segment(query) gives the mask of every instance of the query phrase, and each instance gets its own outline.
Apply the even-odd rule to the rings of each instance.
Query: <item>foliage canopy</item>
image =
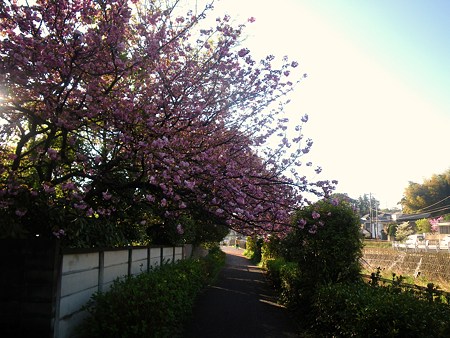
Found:
[[[403,198],[401,202],[404,213],[427,212],[435,213],[434,216],[444,214],[450,212],[450,170],[448,170],[441,174],[435,174],[430,178],[424,180],[422,184],[410,182],[407,188],[405,189]]]
[[[178,2],[107,0],[40,0],[31,6],[0,0],[0,88],[3,98],[0,102],[0,113],[4,122],[0,127],[0,232],[6,237],[51,236],[64,237],[71,246],[117,245],[163,238],[179,238],[215,226],[234,229],[242,233],[284,232],[288,229],[291,211],[305,203],[305,193],[326,196],[335,183],[324,180],[310,181],[298,169],[312,164],[301,159],[312,147],[312,140],[303,138],[302,127],[307,115],[291,122],[282,116],[286,96],[304,76],[296,73],[297,62],[284,58],[279,68],[273,65],[273,55],[256,63],[248,49],[239,47],[245,25],[233,27],[228,16],[218,18],[212,28],[203,28],[200,23],[212,6],[207,4],[205,11],[180,13]],[[221,231],[209,231],[209,236],[220,236]]]

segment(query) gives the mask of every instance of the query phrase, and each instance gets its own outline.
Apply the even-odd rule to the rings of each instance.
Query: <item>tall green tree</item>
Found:
[[[370,194],[363,194],[365,195],[359,197],[356,203],[356,207],[358,212],[361,217],[365,215],[370,214],[370,210],[372,209],[372,211],[379,209],[380,203],[375,197]]]
[[[405,190],[404,195],[401,201],[402,208],[405,213],[424,212],[435,212],[444,214],[450,212],[450,169],[441,174],[435,174],[430,178],[424,180],[422,184],[411,182]]]

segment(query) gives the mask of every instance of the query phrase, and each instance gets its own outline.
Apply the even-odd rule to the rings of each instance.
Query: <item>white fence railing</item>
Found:
[[[437,241],[431,241],[425,240],[425,241],[410,243],[406,243],[395,241],[392,242],[392,247],[397,250],[418,251],[437,251],[450,252],[450,243],[446,244],[441,244]]]

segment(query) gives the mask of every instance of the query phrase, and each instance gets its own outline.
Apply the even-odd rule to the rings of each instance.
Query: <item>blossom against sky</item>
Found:
[[[337,192],[347,193],[354,198],[371,193],[381,202],[381,207],[393,207],[399,202],[410,180],[419,183],[435,174],[440,174],[450,168],[447,151],[450,147],[448,132],[450,125],[450,97],[447,93],[450,87],[450,23],[447,19],[450,9],[450,2],[444,0],[422,1],[418,0],[378,1],[335,0],[280,0],[276,2],[263,0],[218,0],[215,5],[215,16],[228,13],[240,23],[252,16],[256,18],[255,23],[247,25],[248,38],[244,43],[259,57],[269,53],[281,57],[285,55],[297,60],[308,78],[297,87],[288,110],[291,119],[300,119],[306,112],[310,118],[304,133],[315,141],[310,156],[314,163],[323,167],[322,178],[339,180]]]
[[[380,201],[382,207],[396,206],[410,180],[419,183],[435,174],[439,174],[450,168],[447,151],[450,147],[448,132],[450,125],[450,68],[448,64],[450,59],[450,0],[379,0],[375,1],[341,0],[215,0],[213,17],[229,14],[239,23],[246,22],[249,17],[256,17],[256,22],[247,25],[248,39],[242,43],[251,49],[253,55],[263,57],[267,54],[273,54],[280,58],[285,55],[299,62],[301,70],[309,76],[297,87],[288,110],[292,122],[297,123],[304,114],[309,114],[309,121],[304,129],[306,137],[311,137],[315,143],[308,157],[322,167],[321,178],[339,180],[337,192],[347,193],[354,198],[371,193]],[[200,8],[207,0],[184,0],[186,8]]]

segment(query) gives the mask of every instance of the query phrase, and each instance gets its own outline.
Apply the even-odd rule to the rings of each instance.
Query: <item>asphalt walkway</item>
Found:
[[[193,318],[185,333],[185,337],[194,338],[218,338],[225,337],[229,338],[300,337],[296,332],[295,325],[290,319],[286,309],[276,303],[276,298],[273,291],[267,282],[261,269],[253,265],[250,260],[243,256],[243,249],[237,249],[230,247],[221,247],[226,254],[226,265],[220,272],[217,282],[205,290],[200,296],[195,306]]]

